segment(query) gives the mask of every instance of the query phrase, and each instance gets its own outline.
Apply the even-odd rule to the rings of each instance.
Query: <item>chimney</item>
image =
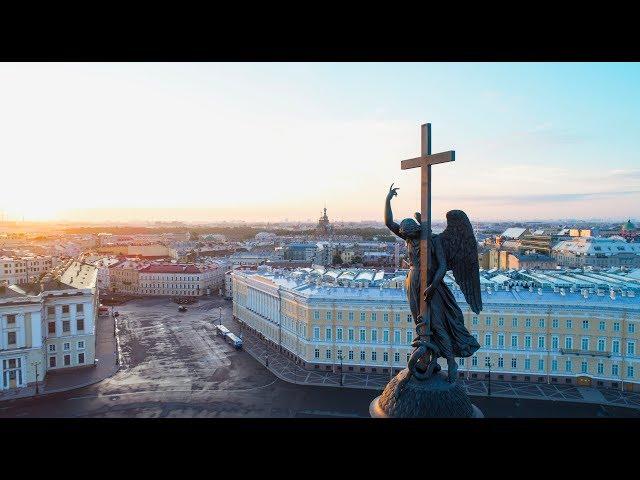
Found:
[[[538,288],[538,295],[542,295],[543,293],[543,292],[542,288]]]

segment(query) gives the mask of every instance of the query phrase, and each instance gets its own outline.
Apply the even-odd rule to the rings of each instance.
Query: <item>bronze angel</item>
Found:
[[[440,234],[431,236],[431,242],[427,288],[424,294],[427,302],[430,328],[428,337],[421,328],[425,324],[420,317],[419,305],[420,285],[420,213],[415,213],[416,220],[409,218],[402,220],[400,225],[394,222],[391,207],[391,199],[396,196],[398,188],[394,188],[392,183],[386,200],[385,211],[385,224],[395,234],[407,242],[410,269],[406,279],[406,290],[411,313],[415,323],[418,336],[412,344],[415,349],[409,362],[409,370],[419,377],[430,376],[424,372],[429,368],[439,370],[436,361],[438,356],[446,358],[448,368],[448,380],[454,382],[457,375],[457,363],[454,357],[470,357],[480,346],[477,341],[464,326],[464,316],[451,291],[443,281],[446,271],[452,270],[453,275],[472,311],[478,314],[482,308],[477,245],[471,224],[466,214],[459,210],[452,210],[447,213],[447,228]],[[427,362],[423,357],[427,350],[432,351],[432,358]]]

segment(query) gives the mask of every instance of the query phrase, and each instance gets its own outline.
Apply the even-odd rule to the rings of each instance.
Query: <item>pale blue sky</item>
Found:
[[[0,190],[0,210],[29,219],[126,219],[247,220],[316,219],[325,201],[331,218],[345,220],[380,219],[387,187],[393,180],[400,189],[395,205],[398,217],[419,209],[418,171],[400,171],[399,161],[419,154],[419,125],[432,122],[434,152],[456,149],[456,163],[434,166],[434,218],[442,217],[449,208],[463,208],[474,219],[625,218],[640,218],[640,92],[640,65],[603,63],[459,63],[193,64],[24,64],[0,64],[0,177],[13,179]],[[64,186],[80,177],[88,183],[82,193]],[[27,199],[18,179],[27,176],[33,189]]]

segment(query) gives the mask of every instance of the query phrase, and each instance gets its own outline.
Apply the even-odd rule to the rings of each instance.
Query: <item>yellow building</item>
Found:
[[[480,341],[481,349],[471,358],[459,359],[459,376],[467,378],[486,379],[491,364],[491,378],[498,380],[588,385],[640,390],[640,358],[637,353],[640,325],[640,282],[629,278],[627,282],[611,277],[611,289],[601,288],[604,280],[594,277],[591,287],[565,287],[569,273],[552,271],[528,276],[529,288],[503,286],[482,280],[483,311],[478,315],[471,312],[450,275],[445,278],[464,312],[466,328]],[[307,369],[339,371],[341,363],[345,371],[395,374],[405,367],[415,332],[402,283],[389,276],[372,282],[367,286],[341,286],[339,275],[332,283],[323,282],[324,272],[266,273],[233,271],[233,310],[235,318],[285,350]],[[585,275],[575,274],[575,284],[585,285]]]

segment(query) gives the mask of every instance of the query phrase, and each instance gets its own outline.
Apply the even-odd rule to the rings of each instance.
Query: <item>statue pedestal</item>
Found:
[[[483,414],[471,401],[459,382],[449,383],[445,373],[436,373],[426,380],[418,380],[413,376],[407,380],[409,371],[406,367],[388,383],[382,394],[372,401],[369,408],[370,415],[375,418],[484,418]]]

